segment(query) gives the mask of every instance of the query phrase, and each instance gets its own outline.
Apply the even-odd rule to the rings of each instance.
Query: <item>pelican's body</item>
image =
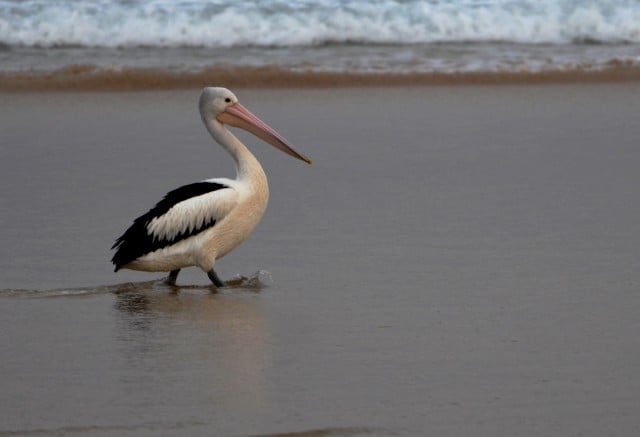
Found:
[[[269,192],[267,178],[259,162],[237,138],[225,128],[225,124],[246,129],[288,154],[310,163],[310,161],[290,148],[282,137],[238,103],[234,94],[223,88],[205,88],[200,98],[200,113],[206,127],[216,141],[228,151],[235,160],[237,173],[236,179],[217,178],[186,185],[170,192],[150,211],[136,219],[133,224],[113,245],[117,250],[112,260],[116,271],[122,268],[145,271],[164,271],[171,272],[166,282],[174,284],[180,269],[196,265],[206,272],[216,286],[224,285],[214,271],[215,262],[243,242],[259,222],[267,207]]]

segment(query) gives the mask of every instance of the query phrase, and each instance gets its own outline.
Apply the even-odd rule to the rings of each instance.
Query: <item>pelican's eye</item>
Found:
[[[231,99],[227,97],[225,100],[226,103],[230,103],[231,101]]]

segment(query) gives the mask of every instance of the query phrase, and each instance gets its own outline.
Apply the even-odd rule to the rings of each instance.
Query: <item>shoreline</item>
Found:
[[[216,82],[232,88],[304,88],[432,86],[485,85],[489,86],[618,83],[640,82],[640,68],[622,64],[601,70],[589,70],[585,69],[511,72],[471,72],[389,73],[298,72],[274,67],[207,68],[196,72],[174,72],[158,69],[130,69],[106,70],[90,65],[75,65],[51,72],[20,72],[14,73],[0,72],[0,92],[53,92],[102,91],[106,92],[125,91],[174,90],[200,87]]]

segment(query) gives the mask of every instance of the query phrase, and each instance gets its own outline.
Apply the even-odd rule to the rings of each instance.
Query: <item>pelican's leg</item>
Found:
[[[171,285],[172,286],[176,284],[176,280],[181,269],[177,269],[175,270],[170,271],[169,276],[164,279],[164,283],[167,285]]]
[[[214,270],[215,269],[211,269],[207,274],[209,278],[215,286],[219,288],[225,286],[225,283],[219,278]]]

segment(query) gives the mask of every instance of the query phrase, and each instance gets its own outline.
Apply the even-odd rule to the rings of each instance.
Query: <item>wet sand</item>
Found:
[[[305,71],[301,68],[297,70],[274,66],[252,67],[210,67],[195,71],[173,71],[161,68],[105,68],[89,64],[74,65],[52,71],[41,71],[0,72],[0,92],[67,91],[126,91],[192,89],[207,86],[212,83],[221,83],[230,88],[246,87],[255,88],[294,88],[421,86],[486,85],[513,85],[625,83],[640,83],[640,68],[620,61],[611,61],[606,68],[597,69],[581,67],[573,69],[509,71],[449,72],[406,72],[398,73]]]
[[[0,434],[52,435],[317,435],[632,436],[640,434],[640,317],[640,161],[637,83],[511,86],[372,87],[329,89],[239,89],[240,101],[275,127],[315,162],[310,168],[243,134],[270,176],[272,196],[266,216],[249,241],[218,264],[222,278],[268,270],[274,280],[262,287],[235,288],[212,294],[204,274],[192,269],[180,277],[178,291],[152,282],[161,275],[111,271],[109,247],[128,224],[172,187],[214,176],[233,176],[230,159],[208,138],[197,113],[198,90],[118,93],[0,93],[0,207],[2,211],[0,309]]]

